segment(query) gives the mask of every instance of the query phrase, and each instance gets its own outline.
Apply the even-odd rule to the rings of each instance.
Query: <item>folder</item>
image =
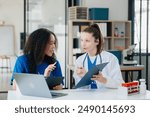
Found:
[[[83,77],[82,79],[81,77],[81,79],[78,83],[74,88],[79,88],[84,86],[92,84],[91,83],[91,77],[92,79],[93,75],[97,75],[99,72],[100,71],[104,70],[103,69],[109,62],[104,63],[100,64],[99,64],[92,67],[91,70],[88,71]]]

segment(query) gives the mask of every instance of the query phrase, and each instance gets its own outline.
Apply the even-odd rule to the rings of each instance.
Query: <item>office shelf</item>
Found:
[[[69,47],[67,54],[68,52],[68,63],[69,65],[73,65],[74,64],[73,59],[73,54],[76,54],[73,51],[73,39],[76,38],[80,38],[79,33],[83,30],[88,26],[94,23],[98,23],[98,25],[99,25],[105,40],[104,47],[105,50],[121,50],[125,49],[129,47],[131,42],[131,22],[129,21],[121,21],[103,20],[69,20],[68,23],[68,49]],[[81,50],[82,53],[82,50],[80,46],[80,39],[79,41],[79,47]],[[115,31],[117,27],[117,35],[114,34],[116,33]]]

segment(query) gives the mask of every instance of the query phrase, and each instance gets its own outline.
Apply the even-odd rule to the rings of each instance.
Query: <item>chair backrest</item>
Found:
[[[116,50],[108,50],[108,52],[112,53],[114,55],[118,58],[119,64],[122,64],[122,51]]]

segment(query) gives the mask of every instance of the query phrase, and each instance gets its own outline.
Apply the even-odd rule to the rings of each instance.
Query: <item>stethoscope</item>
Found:
[[[88,53],[86,53],[86,55],[83,61],[83,66],[84,68],[84,64],[86,59],[88,55]],[[99,54],[100,62],[101,65],[102,63],[102,59],[101,54]]]

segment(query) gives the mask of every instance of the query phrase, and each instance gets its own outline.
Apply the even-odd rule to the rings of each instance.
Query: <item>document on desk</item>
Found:
[[[92,76],[98,74],[100,70],[101,72],[103,69],[109,62],[107,62],[105,63],[99,64],[95,66],[84,75],[83,77],[74,88],[78,88],[91,84],[91,80]]]

